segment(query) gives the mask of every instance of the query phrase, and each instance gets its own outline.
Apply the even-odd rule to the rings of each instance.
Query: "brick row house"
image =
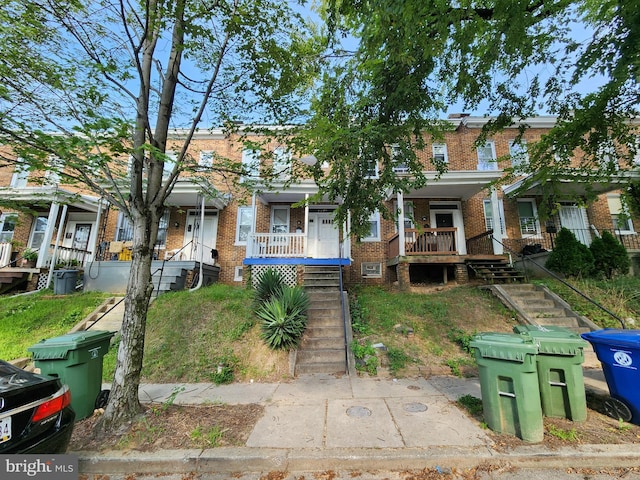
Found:
[[[465,115],[448,119],[452,128],[441,141],[418,152],[429,182],[423,187],[404,194],[391,194],[386,200],[390,210],[398,213],[394,220],[386,220],[379,214],[372,214],[370,235],[357,241],[348,234],[349,225],[336,225],[333,213],[337,205],[330,202],[297,206],[318,191],[312,179],[303,179],[286,186],[276,183],[248,197],[237,197],[215,178],[209,185],[195,184],[187,178],[179,179],[167,202],[154,255],[154,270],[165,278],[163,289],[189,288],[213,282],[244,283],[266,268],[277,268],[293,282],[302,282],[305,267],[317,265],[340,267],[345,284],[395,284],[404,289],[413,283],[468,281],[474,262],[505,259],[521,252],[526,245],[537,245],[551,251],[556,232],[566,226],[586,245],[603,230],[613,231],[630,251],[639,249],[636,221],[623,212],[618,182],[592,185],[600,196],[585,208],[560,194],[553,201],[560,206],[556,215],[542,223],[537,215],[543,196],[535,183],[515,199],[512,195],[522,180],[491,190],[488,185],[502,177],[504,164],[496,159],[511,155],[511,162],[527,162],[526,144],[534,142],[553,126],[554,117],[529,118],[523,144],[514,144],[518,129],[507,129],[489,138],[484,146],[475,149],[474,142],[487,119]],[[29,209],[3,207],[0,219],[0,264],[3,272],[14,272],[14,277],[3,288],[28,280],[30,290],[50,285],[53,269],[82,268],[85,289],[123,292],[126,285],[132,233],[128,220],[97,195],[60,184],[56,176],[41,173],[37,184],[29,173],[0,168],[0,197],[5,205],[18,204]],[[218,131],[197,132],[190,148],[191,157],[205,168],[217,154],[252,165],[252,179],[260,181],[261,151],[245,149],[242,144]],[[282,145],[268,145],[270,162],[285,164],[291,159]],[[21,258],[26,249],[39,251],[36,265],[23,265]],[[576,179],[566,184],[567,194],[588,188]],[[438,177],[434,163],[446,163],[446,172]],[[397,175],[408,174],[399,164]]]

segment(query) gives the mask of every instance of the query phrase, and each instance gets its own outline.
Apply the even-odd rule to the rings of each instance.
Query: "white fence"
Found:
[[[247,258],[281,258],[304,257],[306,250],[306,235],[303,233],[255,233],[249,235],[247,241]]]

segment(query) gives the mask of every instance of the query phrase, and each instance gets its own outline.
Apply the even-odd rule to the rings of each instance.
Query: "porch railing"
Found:
[[[66,247],[59,246],[58,245],[54,268],[76,268],[86,265],[84,264],[89,261],[94,257],[91,251]],[[45,262],[44,268],[50,268],[52,259],[50,255]],[[50,252],[54,251],[56,245],[50,244]]]
[[[405,255],[409,256],[418,255],[429,255],[458,254],[458,250],[456,242],[456,228],[452,227],[450,228],[441,228],[405,229]],[[399,256],[400,246],[399,234],[395,234],[389,241],[389,252],[391,257]]]
[[[494,251],[492,238],[493,234],[493,230],[489,230],[470,238],[466,240],[467,253],[471,255],[480,255],[484,254],[493,255]]]
[[[249,258],[279,258],[302,257],[306,257],[306,235],[303,233],[254,233],[248,235],[247,242],[247,251],[246,256]]]

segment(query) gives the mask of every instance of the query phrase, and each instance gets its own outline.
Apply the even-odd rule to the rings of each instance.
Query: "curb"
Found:
[[[585,445],[551,450],[540,446],[523,446],[508,452],[503,452],[487,447],[445,447],[390,449],[287,449],[228,447],[204,450],[179,450],[152,452],[68,452],[78,455],[80,474],[125,474],[134,472],[140,474],[177,473],[193,472],[203,474],[244,472],[287,471],[313,471],[330,469],[351,470],[369,469],[390,470],[436,468],[470,468],[485,464],[497,464],[523,468],[562,468],[575,467],[578,462],[582,468],[637,467],[637,445]]]

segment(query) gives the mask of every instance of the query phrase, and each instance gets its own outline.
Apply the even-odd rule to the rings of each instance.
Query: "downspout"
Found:
[[[54,269],[55,265],[55,261],[57,257],[58,247],[64,224],[66,220],[67,207],[64,203],[58,230],[56,237],[56,240],[50,266],[46,284],[45,288],[49,288],[53,274]]]
[[[203,279],[203,260],[204,244],[203,240],[204,230],[204,222],[205,214],[204,216],[205,198],[203,194],[201,197],[201,213],[199,233],[200,254],[199,267],[199,275],[198,284],[194,287],[189,290],[192,292],[197,290],[202,287]]]
[[[502,219],[500,215],[499,201],[497,191],[495,188],[492,188],[491,193],[491,200],[492,214],[494,221],[493,229],[494,233],[492,238],[493,244],[493,248],[494,254],[499,255],[504,253],[503,245],[502,224]]]

